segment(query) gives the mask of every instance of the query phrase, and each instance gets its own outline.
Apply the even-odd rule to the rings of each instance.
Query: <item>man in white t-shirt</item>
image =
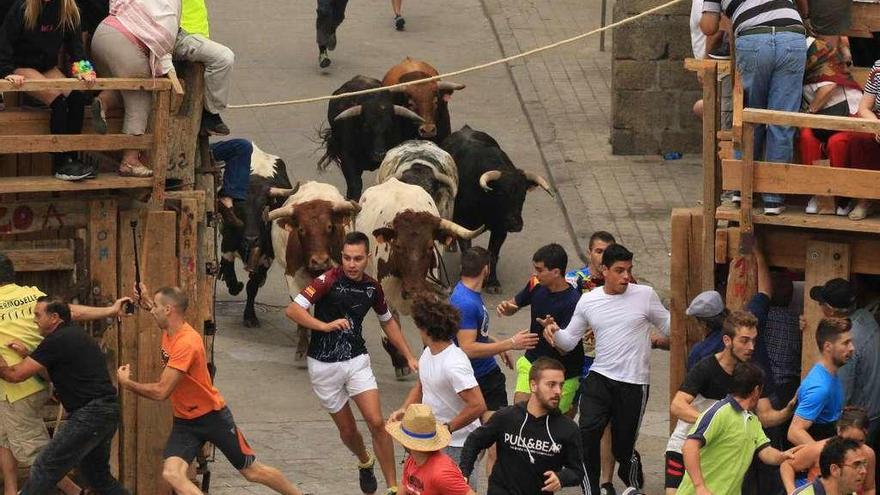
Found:
[[[422,403],[431,407],[438,421],[447,426],[453,436],[445,451],[458,465],[464,443],[469,434],[480,426],[479,419],[487,408],[468,357],[452,340],[459,330],[459,313],[453,306],[430,295],[419,295],[413,301],[413,319],[420,332],[425,349],[419,359],[419,378],[408,394],[402,406],[390,416],[389,422],[401,421],[408,406],[415,403]],[[472,476],[468,483],[475,489],[476,476]]]
[[[605,285],[582,296],[567,327],[562,329],[551,319],[543,320],[545,338],[563,352],[570,351],[583,336],[587,329],[592,328],[595,336],[596,358],[581,386],[580,413],[579,423],[583,437],[584,457],[590,485],[590,493],[599,493],[600,441],[605,428],[610,422],[612,435],[612,450],[619,465],[618,474],[625,484],[638,490],[644,485],[644,477],[639,456],[634,449],[648,397],[650,378],[650,351],[654,344],[650,330],[654,326],[664,335],[669,335],[670,315],[653,289],[647,286],[632,284],[633,254],[620,244],[613,244],[604,251],[602,260]]]

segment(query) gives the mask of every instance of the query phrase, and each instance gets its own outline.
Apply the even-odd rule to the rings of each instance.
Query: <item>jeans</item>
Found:
[[[328,45],[330,36],[335,33],[338,27],[343,21],[345,17],[345,11],[347,6],[348,0],[317,0],[317,7],[316,34],[316,41],[319,47],[325,47]]]
[[[58,481],[62,479],[72,468],[77,467],[79,472],[94,491],[102,495],[131,495],[110,473],[109,460],[112,439],[118,427],[120,409],[116,396],[94,400],[72,413],[63,428],[56,432],[53,438],[37,457],[30,471],[30,477],[20,493],[22,495],[43,495],[51,492]]]
[[[243,139],[231,139],[215,142],[209,146],[214,160],[225,164],[223,176],[222,194],[236,200],[246,200],[248,190],[251,166],[251,159],[254,147],[250,141]]]
[[[226,108],[231,81],[232,71],[234,63],[234,53],[227,47],[198,34],[191,34],[181,29],[177,35],[173,53],[173,59],[186,61],[203,63],[205,67],[204,77],[205,81],[205,109],[212,114],[219,114],[222,109]]]
[[[803,80],[806,57],[806,44],[804,35],[792,32],[779,32],[763,34],[749,34],[736,37],[736,65],[742,77],[746,107],[794,112],[799,112],[803,91]],[[755,160],[791,163],[793,153],[793,143],[795,130],[792,126],[756,126],[754,137]],[[782,195],[766,193],[763,197],[765,202],[783,203]]]

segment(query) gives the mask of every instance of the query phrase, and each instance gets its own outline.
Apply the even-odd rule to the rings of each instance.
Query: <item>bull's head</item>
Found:
[[[430,213],[407,210],[397,214],[390,227],[384,227],[374,230],[373,234],[378,244],[390,244],[390,251],[387,269],[379,268],[381,279],[383,270],[402,279],[401,295],[405,300],[418,293],[429,290],[426,278],[430,269],[434,268],[436,263],[434,249],[436,240],[448,245],[456,239],[473,239],[486,229],[469,230],[451,221],[437,217]]]
[[[346,226],[352,223],[353,218],[360,210],[360,205],[354,201],[342,201],[313,200],[298,204],[287,204],[269,212],[267,216],[270,221],[277,221],[279,226],[289,232],[291,237],[295,236],[301,258],[297,264],[306,268],[311,276],[317,276],[331,268],[338,263],[338,255],[341,251]]]
[[[403,106],[393,104],[391,95],[387,92],[380,92],[363,99],[361,103],[348,108],[340,113],[334,118],[335,123],[360,117],[360,122],[362,135],[366,136],[370,144],[370,160],[377,164],[382,161],[390,145],[397,143],[397,130],[394,124],[394,115],[402,117],[422,123],[423,119],[413,111]]]
[[[544,177],[533,173],[516,169],[512,171],[491,170],[482,174],[479,179],[480,186],[490,197],[495,205],[488,213],[493,219],[495,224],[509,232],[519,232],[523,229],[522,210],[527,192],[534,191],[538,186],[545,190],[552,198],[554,193],[550,185]]]
[[[262,181],[251,180],[244,208],[244,233],[242,237],[242,252],[246,255],[247,269],[251,272],[259,261],[262,253],[257,249],[260,245],[260,237],[266,233],[265,224],[265,218],[266,210],[274,201],[281,202],[286,198],[296,193],[300,184],[298,183],[291,189],[273,187]]]
[[[418,114],[422,120],[418,130],[419,136],[424,139],[432,138],[437,135],[437,116],[439,106],[448,101],[454,91],[464,89],[466,85],[447,81],[433,81],[390,90],[396,93],[403,93],[407,95],[409,108]],[[425,78],[429,76],[421,72],[416,72],[402,76],[400,82],[406,82]]]

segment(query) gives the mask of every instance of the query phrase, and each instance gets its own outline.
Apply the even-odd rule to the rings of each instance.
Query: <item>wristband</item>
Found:
[[[86,75],[90,74],[95,75],[95,72],[92,64],[90,61],[83,59],[72,64],[71,73],[76,77],[82,75]]]

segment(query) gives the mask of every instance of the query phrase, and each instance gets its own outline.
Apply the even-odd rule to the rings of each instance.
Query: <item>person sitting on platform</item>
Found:
[[[0,76],[19,88],[27,80],[64,79],[69,73],[58,67],[59,53],[63,52],[61,58],[72,63],[69,75],[85,81],[94,81],[96,75],[91,63],[86,57],[80,33],[80,14],[74,0],[18,0],[11,8],[0,28]],[[28,94],[51,108],[49,127],[51,134],[79,134],[82,129],[86,97],[83,91],[75,90],[64,92],[56,90],[28,91]],[[55,177],[62,180],[73,181],[96,177],[97,169],[76,159],[75,151],[53,153],[53,172]]]
[[[849,133],[849,159],[851,167],[874,170],[880,170],[880,134],[860,133]],[[876,120],[880,119],[880,97],[880,60],[878,60],[871,70],[865,83],[863,95],[859,104],[858,117],[868,119]],[[862,220],[873,212],[873,201],[859,198],[853,211],[848,215],[851,220]]]

